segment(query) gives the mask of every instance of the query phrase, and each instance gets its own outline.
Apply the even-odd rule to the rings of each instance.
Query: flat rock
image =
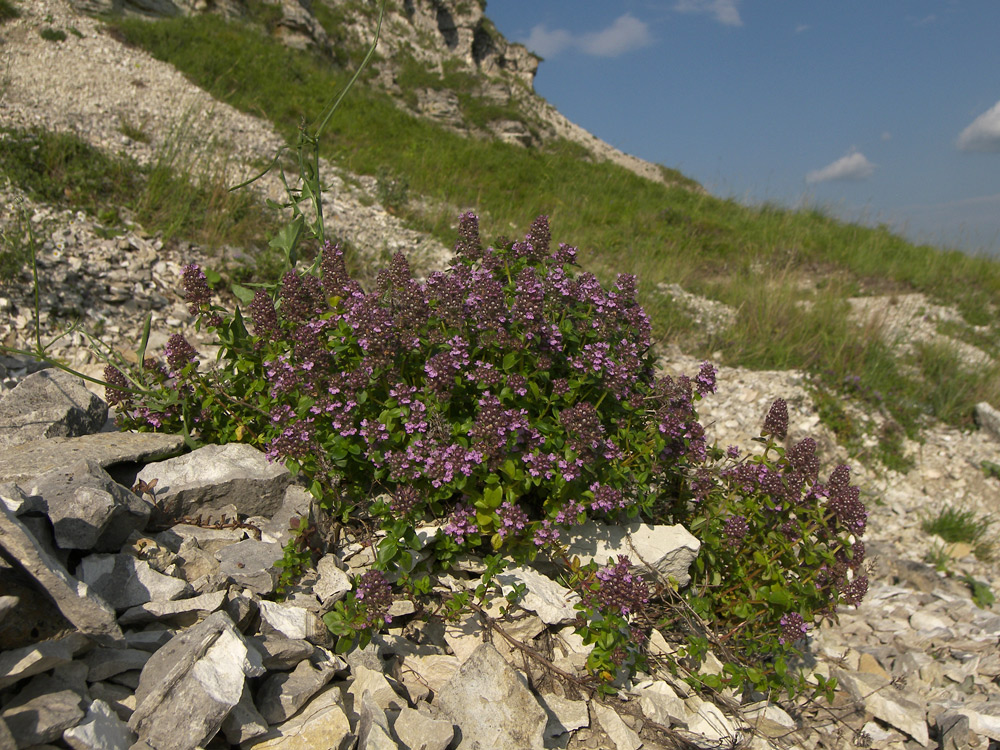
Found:
[[[853,699],[862,702],[866,710],[882,721],[907,734],[920,744],[927,745],[929,740],[925,707],[890,686],[890,681],[878,675],[835,669],[834,674]]]
[[[687,713],[683,701],[667,683],[661,680],[648,680],[637,684],[632,691],[638,696],[639,704],[645,716],[652,721],[667,727],[686,722]]]
[[[219,571],[230,581],[259,595],[267,595],[272,594],[281,574],[276,564],[283,556],[283,549],[278,543],[259,541],[255,539],[245,539],[237,543],[224,547],[214,554],[220,564]]]
[[[316,649],[314,645],[304,640],[279,637],[267,637],[255,636],[247,642],[260,653],[264,667],[268,670],[290,670],[304,660],[310,657]]]
[[[76,570],[77,577],[88,585],[90,589],[117,610],[121,611],[153,601],[160,602],[172,601],[191,594],[191,588],[187,581],[160,573],[152,569],[148,562],[136,558],[128,554],[93,554],[82,559]]]
[[[321,558],[317,564],[318,581],[313,587],[313,592],[324,607],[329,607],[344,597],[352,588],[351,578],[338,566],[336,556],[331,553]]]
[[[713,742],[724,741],[732,742],[738,732],[731,718],[726,715],[714,704],[697,697],[690,697],[685,702],[688,714],[684,722],[690,732]]]
[[[412,708],[404,707],[399,713],[393,726],[396,735],[404,747],[414,750],[447,750],[454,737],[454,727],[450,721],[433,717]]]
[[[675,578],[681,587],[690,581],[689,568],[700,548],[700,542],[682,526],[656,526],[637,522],[609,525],[590,520],[581,526],[574,527],[567,536],[568,556],[579,556],[584,564],[594,561],[601,565],[607,564],[609,560],[616,561],[620,555],[628,556],[637,568],[655,571],[667,578]]]
[[[72,577],[58,561],[52,558],[20,520],[9,511],[4,503],[0,503],[0,545],[29,575],[33,577],[52,599],[65,617],[84,634],[104,645],[122,644],[123,636],[115,618],[114,610],[98,597],[91,594],[86,585]]]
[[[625,723],[614,709],[599,703],[595,702],[591,704],[596,717],[602,728],[609,737],[617,750],[638,750],[643,744],[637,733],[629,727]]]
[[[222,731],[230,745],[238,745],[266,733],[268,729],[268,723],[257,710],[249,684],[245,684],[244,689],[239,701],[228,714],[221,727]]]
[[[63,732],[62,739],[75,750],[127,750],[135,740],[135,735],[125,722],[123,722],[108,704],[100,700],[93,700],[89,706],[86,715],[81,723]]]
[[[522,676],[508,664],[492,644],[484,643],[463,663],[458,672],[437,696],[434,703],[460,728],[461,748],[471,750],[542,750],[544,730],[548,721],[547,714],[527,687]]]
[[[151,602],[128,609],[119,618],[119,622],[123,625],[135,625],[158,621],[163,621],[190,615],[204,616],[218,611],[225,603],[227,591],[221,590],[181,600],[164,602]]]
[[[407,705],[407,701],[398,694],[381,670],[374,670],[360,665],[352,670],[353,680],[347,691],[354,699],[355,710],[361,705],[363,696],[367,695],[382,712],[389,709],[399,710]]]
[[[151,513],[150,504],[119,484],[93,459],[83,459],[42,474],[29,484],[29,494],[43,497],[54,531],[56,544],[62,549],[117,551],[133,531],[140,531],[145,528]]]
[[[991,700],[989,701],[971,701],[967,703],[960,703],[952,701],[943,702],[940,707],[947,713],[955,714],[967,717],[969,722],[969,729],[977,734],[988,737],[993,740],[1000,742],[1000,700]]]
[[[105,680],[115,675],[131,670],[141,670],[145,665],[151,656],[150,652],[136,649],[111,649],[98,647],[88,652],[83,662],[87,667],[87,682],[95,682]]]
[[[143,670],[136,692],[136,708],[128,724],[139,738],[133,750],[194,750],[215,736],[226,717],[242,697],[246,678],[260,676],[265,672],[256,652],[248,648],[242,636],[225,613],[217,612],[176,636],[150,658]]]
[[[0,715],[20,748],[52,742],[61,738],[64,731],[79,724],[85,714],[81,708],[82,696],[71,690],[60,690],[55,692],[48,692],[23,700],[23,694],[12,700]]]
[[[82,459],[93,459],[106,469],[122,463],[153,461],[177,454],[186,449],[183,436],[158,433],[131,433],[107,432],[72,438],[56,438],[36,440],[0,451],[0,482],[26,482],[41,474]]]
[[[104,427],[108,413],[108,404],[87,389],[81,379],[62,370],[52,368],[33,373],[22,381],[0,401],[0,450],[35,440],[57,437],[71,437],[96,433]]]
[[[521,607],[536,613],[545,624],[554,625],[574,621],[577,615],[574,604],[579,601],[579,595],[532,569],[525,567],[511,567],[495,577],[502,587],[505,595],[517,584],[523,584],[526,592],[518,602]]]
[[[333,686],[317,696],[289,720],[270,729],[267,733],[253,739],[242,747],[246,750],[315,750],[320,747],[326,750],[348,750],[354,746],[356,739],[347,716],[340,690]]]
[[[291,482],[291,475],[283,465],[269,462],[261,451],[247,444],[232,443],[225,445],[207,445],[188,454],[145,466],[137,475],[138,479],[148,483],[157,480],[155,492],[159,518],[169,519],[220,509],[230,504],[234,505],[241,516],[270,516],[281,508],[286,490]]]
[[[338,668],[346,667],[346,663],[341,660],[320,659],[302,660],[293,671],[276,673],[268,676],[257,691],[255,704],[259,706],[260,715],[271,725],[280,723],[291,717],[330,681]]]
[[[548,714],[548,720],[544,734],[546,738],[553,738],[561,735],[590,725],[590,720],[587,702],[583,700],[573,700],[553,694],[544,694],[538,696],[539,701]]]
[[[261,600],[259,604],[261,617],[265,625],[273,632],[293,640],[305,640],[317,645],[326,645],[330,640],[330,634],[320,618],[311,611],[298,607],[265,600]]]
[[[0,690],[25,678],[46,672],[61,665],[70,663],[75,655],[84,649],[89,643],[86,637],[79,633],[71,633],[65,637],[0,653]]]

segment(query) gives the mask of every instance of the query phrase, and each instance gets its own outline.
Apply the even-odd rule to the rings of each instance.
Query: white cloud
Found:
[[[677,12],[692,13],[711,13],[719,23],[732,26],[743,26],[738,7],[741,0],[679,0],[674,7]]]
[[[865,156],[856,150],[852,150],[846,155],[828,165],[822,169],[810,171],[806,176],[806,182],[811,184],[820,182],[837,180],[856,181],[863,180],[871,176],[875,167]]]
[[[537,25],[532,29],[528,38],[524,43],[527,48],[543,57],[552,57],[573,44],[573,38],[570,32],[560,29],[550,31],[543,25]]]
[[[883,142],[887,142],[891,140],[892,136],[891,132],[887,131],[883,131],[880,136],[880,138]]]
[[[974,119],[972,123],[965,128],[958,137],[957,144],[958,148],[964,151],[991,152],[1000,152],[1000,102],[997,102],[994,106]]]
[[[649,31],[648,25],[630,14],[627,13],[614,21],[610,27],[601,31],[583,35],[579,41],[579,47],[587,54],[606,57],[614,57],[626,52],[646,46],[652,43],[652,37]]]
[[[575,35],[570,31],[563,29],[550,30],[543,25],[539,25],[533,28],[525,44],[529,49],[544,57],[551,57],[569,48],[574,48],[588,55],[603,57],[615,57],[630,51],[652,44],[653,38],[646,23],[627,13],[617,19],[608,27],[599,31]]]
[[[811,29],[811,26],[807,24],[798,24],[793,32],[797,34],[802,33]]]

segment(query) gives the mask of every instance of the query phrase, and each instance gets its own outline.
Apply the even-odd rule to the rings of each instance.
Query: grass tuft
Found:
[[[948,506],[939,511],[936,515],[925,518],[920,526],[927,533],[936,535],[948,543],[964,543],[972,546],[975,556],[981,560],[993,559],[995,542],[989,536],[989,531],[993,523],[993,519],[977,515],[974,511]]]

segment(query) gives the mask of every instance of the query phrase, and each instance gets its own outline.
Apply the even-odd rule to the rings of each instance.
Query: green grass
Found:
[[[409,194],[425,197],[400,208],[404,220],[451,245],[457,213],[470,208],[478,212],[485,238],[521,234],[537,213],[549,214],[554,238],[579,246],[581,263],[608,281],[618,272],[636,273],[659,339],[708,355],[720,350],[726,363],[754,367],[801,368],[818,375],[829,389],[840,389],[847,378],[857,378],[866,392],[881,395],[868,403],[886,410],[908,435],[914,435],[926,413],[956,424],[969,424],[974,394],[996,393],[1000,380],[994,368],[982,374],[948,367],[942,352],[920,352],[915,362],[901,362],[873,328],[862,329],[848,320],[844,295],[920,291],[943,303],[956,305],[970,325],[1000,326],[1000,308],[986,302],[1000,298],[1000,262],[907,242],[884,227],[869,228],[839,221],[816,209],[792,211],[770,205],[748,206],[685,189],[695,183],[668,169],[664,175],[682,183],[669,186],[645,180],[619,166],[582,159],[581,146],[561,141],[538,150],[461,136],[399,109],[386,93],[362,84],[346,98],[324,135],[325,156],[360,174],[393,173],[407,178]],[[267,117],[290,140],[302,122],[313,123],[349,77],[343,61],[359,55],[346,43],[335,58],[287,49],[261,29],[206,16],[146,22],[138,19],[115,19],[116,33],[178,67],[198,85],[241,110]],[[678,282],[691,291],[723,301],[739,309],[737,325],[700,345],[674,303],[651,291],[661,282]],[[420,85],[455,86],[464,109],[474,98],[474,81],[452,67],[441,76],[413,64],[403,68],[404,90]],[[336,36],[341,10],[325,8],[321,22]],[[481,110],[472,117],[487,118],[499,113]]]
[[[20,14],[16,6],[11,3],[10,0],[0,0],[0,24],[20,17]]]
[[[266,233],[274,229],[275,221],[248,192],[229,193],[220,175],[206,174],[193,176],[192,164],[184,162],[178,149],[163,149],[152,166],[142,167],[124,156],[110,157],[73,135],[40,131],[0,130],[0,175],[9,179],[32,199],[84,211],[105,223],[118,224],[118,208],[128,209],[145,229],[161,233],[164,239],[184,238],[212,248],[224,245],[251,246],[262,245]]]
[[[66,40],[67,38],[66,32],[60,29],[56,29],[51,27],[45,27],[39,31],[40,36],[47,41],[56,42],[61,42]]]
[[[921,526],[926,533],[935,534],[948,543],[965,543],[971,545],[976,558],[987,560],[994,558],[994,549],[996,541],[989,536],[989,530],[993,523],[992,519],[978,516],[975,512],[948,506],[939,511],[936,515],[927,517],[922,522]]]

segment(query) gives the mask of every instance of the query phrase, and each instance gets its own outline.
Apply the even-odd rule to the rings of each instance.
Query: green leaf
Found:
[[[137,351],[137,357],[140,368],[141,368],[145,359],[145,355],[150,335],[152,316],[151,314],[147,316],[144,326],[138,350]]]
[[[249,304],[254,299],[255,293],[253,290],[238,284],[234,284],[232,287],[233,294],[244,304]]]
[[[487,487],[483,493],[483,500],[487,508],[494,509],[498,508],[502,504],[503,498],[503,490],[500,486]]]
[[[387,537],[379,544],[376,557],[380,566],[387,567],[395,558],[399,552],[398,541],[391,537]]]
[[[518,356],[516,352],[509,352],[504,356],[502,364],[502,369],[506,372],[510,372],[516,363]]]

